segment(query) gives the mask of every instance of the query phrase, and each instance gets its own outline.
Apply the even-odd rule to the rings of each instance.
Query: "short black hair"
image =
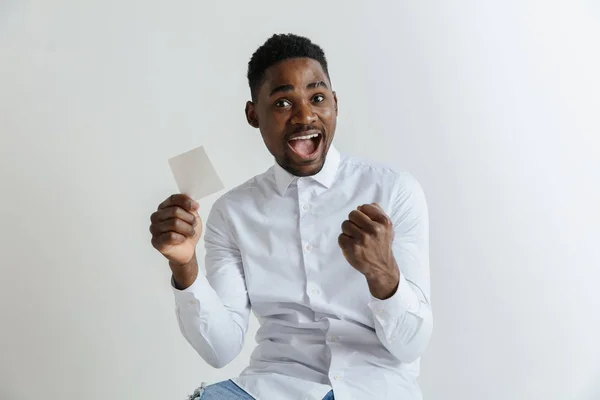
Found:
[[[247,76],[253,101],[255,101],[258,90],[263,80],[266,70],[273,65],[281,61],[293,58],[310,58],[319,62],[328,78],[331,82],[327,66],[327,61],[324,52],[321,47],[314,43],[308,38],[289,33],[291,34],[275,34],[254,52],[248,64],[248,69]]]

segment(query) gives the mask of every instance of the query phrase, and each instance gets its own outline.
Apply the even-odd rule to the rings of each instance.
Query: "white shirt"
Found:
[[[258,400],[304,399],[320,400],[333,388],[335,400],[378,399],[411,400],[422,399],[417,381],[420,357],[427,347],[432,329],[430,298],[427,207],[423,192],[417,181],[409,173],[396,173],[388,168],[340,154],[335,148],[331,147],[322,170],[312,177],[295,177],[276,164],[268,170],[222,196],[214,205],[205,226],[206,276],[200,275],[190,287],[182,291],[175,289],[176,311],[181,331],[187,340],[207,363],[216,368],[223,367],[239,354],[247,331],[251,309],[260,323],[249,365],[234,382]],[[390,299],[380,300],[371,296],[365,277],[348,264],[338,245],[341,224],[358,205],[377,202],[393,221],[395,232],[393,251],[400,270],[400,282],[396,293]]]

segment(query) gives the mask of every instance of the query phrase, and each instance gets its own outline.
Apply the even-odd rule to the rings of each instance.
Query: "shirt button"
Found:
[[[304,211],[307,211],[311,209],[311,205],[309,204],[304,204],[302,208],[303,208]]]
[[[194,306],[195,304],[195,300],[191,300],[187,303],[191,306]]]
[[[334,380],[338,381],[343,379],[341,375],[335,375],[334,378]]]
[[[337,342],[338,338],[337,336],[333,335],[331,336],[330,337],[330,341],[333,342]]]
[[[305,246],[305,250],[308,252],[311,252],[313,248],[314,247],[310,244],[306,244]]]
[[[312,289],[311,293],[314,295],[320,295],[320,293],[321,293],[319,289]]]

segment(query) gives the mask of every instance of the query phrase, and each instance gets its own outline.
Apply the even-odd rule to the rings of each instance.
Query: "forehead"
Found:
[[[265,71],[265,75],[259,92],[261,97],[264,94],[268,95],[273,88],[283,85],[292,85],[296,89],[303,89],[310,83],[317,81],[322,81],[330,83],[320,63],[314,59],[308,58],[294,58],[282,61],[270,67]]]

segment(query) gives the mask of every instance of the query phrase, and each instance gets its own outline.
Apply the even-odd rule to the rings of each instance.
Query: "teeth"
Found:
[[[319,134],[314,134],[310,135],[302,136],[291,139],[292,140],[303,140],[315,138],[319,136]]]

